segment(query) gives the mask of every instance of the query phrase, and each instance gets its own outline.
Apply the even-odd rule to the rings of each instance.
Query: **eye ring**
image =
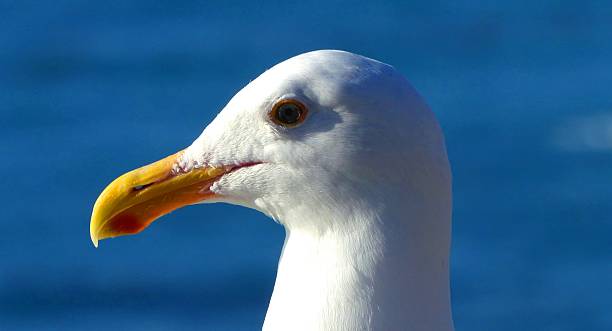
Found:
[[[273,107],[269,114],[270,119],[276,124],[284,127],[291,128],[295,127],[301,124],[305,119],[308,111],[304,104],[296,100],[292,99],[287,99],[277,102]]]

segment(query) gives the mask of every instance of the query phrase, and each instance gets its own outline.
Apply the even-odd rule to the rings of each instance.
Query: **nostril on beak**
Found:
[[[154,183],[149,183],[147,184],[137,185],[133,187],[132,186],[132,191],[135,192],[137,192],[145,189],[153,184]]]

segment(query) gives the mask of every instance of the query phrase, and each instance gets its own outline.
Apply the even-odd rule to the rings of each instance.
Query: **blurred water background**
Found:
[[[185,208],[163,218],[141,235],[102,242],[100,249],[93,249],[88,232],[90,210],[98,194],[109,181],[124,172],[187,147],[237,90],[279,61],[308,50],[334,48],[356,52],[394,65],[410,79],[436,112],[446,133],[454,174],[455,209],[452,260],[453,307],[457,330],[612,330],[612,1],[455,1],[448,5],[437,2],[343,2],[231,1],[215,2],[175,1],[0,1],[0,198],[0,330],[259,330],[274,283],[276,264],[283,241],[284,229],[259,213],[239,207],[220,204]]]

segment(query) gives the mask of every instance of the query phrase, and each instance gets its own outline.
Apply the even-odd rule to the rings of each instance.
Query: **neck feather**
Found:
[[[450,208],[432,208],[428,206],[409,206],[398,204],[402,208],[391,208],[387,201],[383,210],[366,205],[356,210],[340,210],[332,208],[314,213],[302,210],[286,216],[284,223],[287,233],[274,290],[264,325],[264,330],[432,330],[448,331],[453,329],[451,317],[448,266],[450,219]],[[331,225],[322,228],[302,225],[315,223]],[[323,214],[331,219],[320,219]]]

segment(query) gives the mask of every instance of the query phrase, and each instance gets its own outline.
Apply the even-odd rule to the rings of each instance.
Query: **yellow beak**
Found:
[[[176,165],[182,151],[154,163],[129,172],[116,179],[104,189],[98,198],[93,209],[90,226],[90,233],[93,244],[97,247],[100,239],[108,238],[137,233],[143,230],[156,219],[172,211],[184,206],[200,202],[215,195],[209,189],[211,184],[219,177],[231,170],[230,168],[213,168],[207,167],[195,168],[187,172],[181,172]]]

